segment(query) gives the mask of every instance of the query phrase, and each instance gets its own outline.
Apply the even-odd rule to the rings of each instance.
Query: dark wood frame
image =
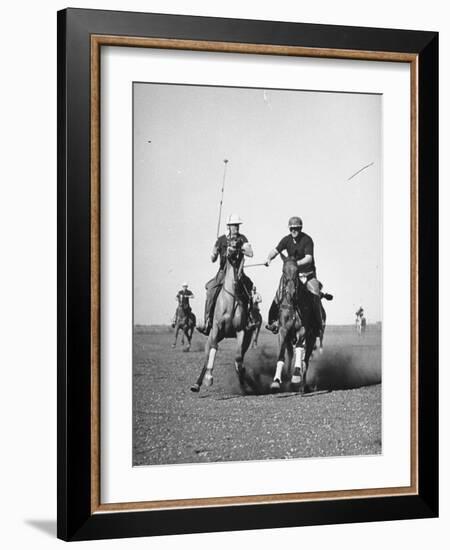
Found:
[[[58,538],[76,540],[263,528],[432,517],[438,514],[438,114],[438,34],[429,32],[365,28],[76,9],[67,9],[58,13]],[[117,45],[280,55],[386,60],[411,63],[411,223],[411,305],[411,487],[311,493],[136,503],[101,504],[99,496],[99,349],[100,269],[99,200],[100,194],[99,153],[99,53],[102,45]]]

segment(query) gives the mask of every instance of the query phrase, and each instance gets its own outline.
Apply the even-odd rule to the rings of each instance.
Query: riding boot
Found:
[[[211,325],[209,321],[206,321],[205,324],[201,325],[197,325],[196,328],[197,331],[206,336],[208,336],[210,332],[211,328]]]

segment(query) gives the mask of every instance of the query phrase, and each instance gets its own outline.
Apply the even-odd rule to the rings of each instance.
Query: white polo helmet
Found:
[[[182,287],[188,287],[188,283],[187,282],[183,282],[182,285]]]
[[[226,220],[226,225],[239,225],[243,223],[239,215],[234,213],[229,215]]]

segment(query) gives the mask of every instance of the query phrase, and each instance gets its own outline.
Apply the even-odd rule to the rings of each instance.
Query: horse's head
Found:
[[[230,239],[228,243],[227,252],[227,259],[233,267],[238,267],[243,257],[243,253],[242,248],[243,243],[241,239],[238,238],[234,239]]]
[[[296,260],[290,257],[288,257],[283,259],[283,275],[286,280],[294,280],[297,278],[298,274],[298,266]]]
[[[292,258],[288,257],[289,258],[283,258],[283,281],[286,294],[289,300],[291,301],[295,299],[295,295],[297,291],[298,281],[298,268],[296,260]]]

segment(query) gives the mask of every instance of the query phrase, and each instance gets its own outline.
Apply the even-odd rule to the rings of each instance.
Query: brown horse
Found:
[[[279,352],[275,374],[270,388],[274,393],[280,390],[284,369],[290,381],[291,387],[295,392],[299,390],[303,393],[307,391],[306,376],[310,358],[320,329],[315,320],[314,309],[314,296],[307,290],[306,285],[300,280],[297,262],[291,258],[283,258],[283,272],[281,284],[281,298],[279,308]],[[295,350],[295,361],[293,364],[294,348]]]
[[[176,314],[175,330],[175,334],[174,341],[171,348],[175,348],[176,346],[178,335],[180,328],[182,331],[182,335],[181,344],[184,345],[186,336],[187,344],[185,351],[189,351],[190,349],[192,337],[193,332],[196,325],[196,317],[192,312],[189,306],[184,306],[180,304],[177,309]]]
[[[212,327],[205,346],[205,362],[197,382],[191,386],[191,391],[198,392],[202,383],[210,387],[213,383],[213,372],[214,362],[219,342],[225,338],[237,338],[237,345],[235,359],[235,366],[241,387],[245,388],[245,381],[253,389],[252,381],[247,378],[243,364],[244,356],[249,347],[254,329],[247,329],[247,307],[242,298],[241,285],[240,279],[242,274],[242,269],[244,256],[240,248],[229,246],[227,250],[227,257],[224,280],[215,305]]]

